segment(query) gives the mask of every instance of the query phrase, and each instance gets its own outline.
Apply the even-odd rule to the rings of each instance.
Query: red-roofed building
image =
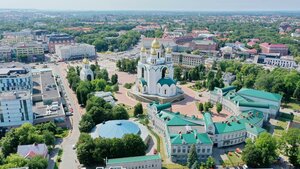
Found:
[[[288,55],[288,49],[287,45],[283,44],[273,44],[267,43],[264,43],[260,44],[260,46],[263,54],[264,53],[281,53],[279,54],[283,56]]]
[[[255,42],[251,41],[246,44],[251,47],[252,47],[257,43]]]

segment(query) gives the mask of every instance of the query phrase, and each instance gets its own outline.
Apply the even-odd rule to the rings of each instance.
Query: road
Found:
[[[81,118],[82,112],[83,114],[83,109],[79,107],[75,93],[70,89],[66,78],[66,68],[67,68],[66,64],[62,62],[57,65],[51,65],[52,68],[54,73],[60,76],[61,81],[63,86],[64,86],[65,92],[67,96],[69,104],[70,104],[73,109],[73,116],[71,116],[70,121],[71,121],[70,132],[69,136],[68,136],[62,140],[64,141],[60,144],[63,150],[62,158],[61,159],[62,161],[59,166],[60,169],[74,169],[78,168],[80,164],[79,163],[76,154],[76,150],[73,150],[72,145],[76,144],[77,141],[80,135],[79,126],[79,122]]]

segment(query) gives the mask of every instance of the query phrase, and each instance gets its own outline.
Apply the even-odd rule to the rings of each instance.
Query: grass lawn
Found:
[[[161,168],[166,169],[188,169],[188,167],[178,164],[163,164],[163,167]]]
[[[227,153],[226,155],[228,159],[229,160],[224,160],[223,163],[223,167],[227,167],[240,166],[243,164],[244,164],[244,163],[241,158],[241,154],[236,154],[235,152],[231,152],[231,156],[230,157]]]
[[[290,102],[289,103],[288,102],[286,106],[284,103],[284,107],[286,108],[289,108],[295,110],[300,110],[300,101],[298,101],[293,98],[292,98]]]
[[[277,135],[281,136],[282,134],[286,129],[288,124],[288,120],[283,118],[279,118],[276,125],[274,130],[274,134]]]
[[[244,163],[241,158],[241,155],[240,154],[238,155],[235,153],[233,151],[231,156],[227,155],[233,166],[239,166]]]

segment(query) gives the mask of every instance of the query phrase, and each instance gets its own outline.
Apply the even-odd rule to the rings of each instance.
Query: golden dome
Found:
[[[152,42],[151,47],[155,49],[159,49],[160,47],[159,41],[155,38]]]
[[[156,55],[157,54],[155,49],[151,49],[151,55]]]
[[[143,45],[141,48],[141,52],[144,53],[147,51],[145,47]]]
[[[166,50],[167,55],[168,54],[171,54],[172,53],[172,49],[168,47]]]
[[[89,64],[89,60],[85,58],[84,58],[82,62],[84,63],[82,64]]]

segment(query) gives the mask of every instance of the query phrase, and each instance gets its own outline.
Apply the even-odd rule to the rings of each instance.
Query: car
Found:
[[[70,112],[66,112],[65,115],[67,116],[71,116],[74,115]]]
[[[72,145],[72,149],[75,150],[76,149],[76,145],[74,145],[76,144]]]

